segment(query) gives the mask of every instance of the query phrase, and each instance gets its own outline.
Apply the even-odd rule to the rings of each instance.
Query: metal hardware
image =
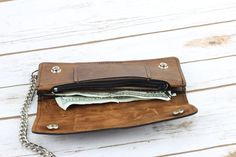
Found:
[[[174,111],[171,113],[175,116],[183,114],[185,111],[184,109],[179,109]]]
[[[28,112],[30,107],[36,91],[36,86],[37,76],[36,72],[39,70],[37,70],[33,72],[31,76],[31,85],[29,89],[28,93],[25,100],[20,113],[20,123],[19,136],[19,140],[23,146],[29,149],[34,152],[36,152],[43,157],[56,157],[53,153],[49,151],[45,148],[41,146],[36,144],[29,141],[27,133],[28,133],[29,120],[28,119],[29,115]]]
[[[47,127],[49,130],[55,130],[59,128],[59,125],[57,124],[48,124]]]
[[[173,97],[177,96],[177,94],[175,93],[171,93],[172,98]]]
[[[61,68],[58,66],[54,66],[51,68],[51,72],[57,74],[55,73],[60,73],[61,72]]]
[[[164,62],[162,62],[159,64],[159,68],[164,70],[165,69],[169,68],[168,67],[168,64]]]
[[[55,92],[58,92],[58,88],[53,88],[54,93]]]

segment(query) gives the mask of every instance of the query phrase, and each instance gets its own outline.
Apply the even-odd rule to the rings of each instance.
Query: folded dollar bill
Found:
[[[57,103],[62,109],[66,110],[69,106],[74,105],[81,105],[98,104],[112,102],[120,103],[121,102],[128,102],[142,100],[146,100],[157,99],[161,100],[168,101],[171,99],[171,94],[169,93],[164,92],[160,91],[138,91],[125,90],[121,91],[114,91],[98,92],[90,91],[84,92],[86,91],[77,91],[73,92],[59,93],[55,94],[56,98],[55,98]]]

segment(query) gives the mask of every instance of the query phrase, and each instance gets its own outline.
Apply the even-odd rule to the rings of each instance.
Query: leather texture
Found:
[[[171,87],[185,87],[186,85],[178,59],[174,57],[170,57],[168,58],[158,59],[135,61],[113,62],[102,62],[80,63],[41,63],[39,66],[38,89],[38,94],[42,93],[51,92],[51,89],[56,86],[61,85],[76,83],[94,80],[102,80],[110,78],[115,79],[120,78],[139,78],[139,79],[143,78],[147,78],[153,80],[160,80],[165,81],[169,83]],[[51,73],[51,68],[58,65],[61,69],[61,73],[57,74]],[[162,61],[168,64],[168,69],[164,70],[157,68]]]
[[[179,118],[191,115],[197,112],[197,108],[194,106],[189,104],[187,99],[185,90],[186,84],[178,59],[174,57],[170,57],[168,58],[164,58],[148,60],[115,62],[102,62],[80,63],[41,63],[39,66],[39,72],[37,85],[38,93],[38,105],[36,118],[32,128],[32,132],[46,134],[62,134],[75,133],[116,128],[124,128],[143,125],[157,122]],[[92,87],[103,90],[114,88],[124,88],[128,86],[128,89],[159,90],[160,85],[164,87],[167,84],[170,90],[177,92],[177,96],[172,97],[171,101],[153,100],[137,101],[126,103],[113,103],[99,104],[80,106],[75,105],[70,107],[65,111],[59,107],[54,99],[43,95],[49,93],[55,88],[58,88],[62,90],[68,90],[73,87],[83,90],[92,90]],[[58,66],[62,69],[60,73],[52,73],[51,70],[53,66]],[[168,63],[168,69],[161,69],[157,66],[162,62]],[[55,124],[59,125],[58,129],[48,129],[46,125]],[[181,109],[185,112],[177,115],[172,113]]]

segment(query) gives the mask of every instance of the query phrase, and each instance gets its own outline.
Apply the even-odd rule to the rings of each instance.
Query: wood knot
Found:
[[[190,41],[185,44],[185,46],[190,47],[206,47],[219,46],[227,44],[230,40],[232,38],[228,35],[224,35],[220,36],[215,36],[199,39],[195,39]]]

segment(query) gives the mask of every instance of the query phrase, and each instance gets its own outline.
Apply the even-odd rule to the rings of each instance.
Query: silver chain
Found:
[[[49,151],[45,148],[41,146],[34,143],[30,142],[27,135],[29,123],[28,116],[29,118],[28,112],[32,102],[34,96],[36,91],[36,86],[37,76],[37,71],[34,71],[31,76],[31,85],[29,89],[28,93],[25,100],[20,113],[20,125],[19,136],[19,140],[23,146],[31,150],[31,151],[36,152],[43,157],[56,157],[53,153]]]

